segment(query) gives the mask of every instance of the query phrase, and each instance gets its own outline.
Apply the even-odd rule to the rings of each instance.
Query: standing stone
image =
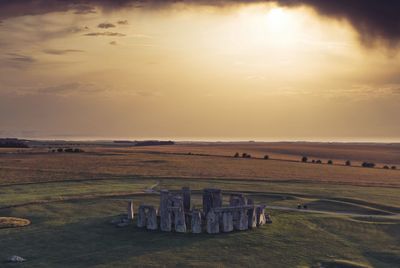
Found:
[[[220,189],[213,189],[209,188],[203,190],[203,211],[205,215],[207,215],[209,211],[213,208],[221,207],[222,205],[222,193]]]
[[[185,218],[185,214],[182,208],[178,208],[180,209],[175,210],[175,231],[181,233],[185,233],[187,229],[186,226]]]
[[[186,227],[185,214],[183,206],[183,198],[180,196],[175,196],[173,197],[174,217],[175,231],[178,232],[184,233],[187,229]]]
[[[206,230],[207,228],[207,233],[212,234],[220,233],[219,232],[219,218],[217,213],[216,213],[212,210],[211,210],[207,213],[206,220],[207,218]]]
[[[172,222],[171,219],[171,213],[168,208],[169,207],[171,206],[171,202],[170,197],[168,190],[161,190],[160,195],[160,212],[159,210],[160,216],[160,227],[161,231],[163,231],[170,232],[172,228],[171,227]]]
[[[157,218],[157,211],[153,206],[149,206],[148,209],[147,216],[146,214],[147,218],[146,226],[148,230],[156,230],[158,229]]]
[[[248,226],[249,228],[253,228],[257,227],[257,217],[256,208],[254,207],[250,209],[249,208],[247,212],[248,216]]]
[[[128,221],[133,221],[134,217],[134,208],[133,201],[130,201],[128,205]]]
[[[190,212],[191,204],[191,192],[189,187],[184,187],[182,188],[183,202],[184,210],[186,213]]]
[[[241,209],[239,213],[239,219],[238,230],[247,230],[248,228],[248,217],[246,209]]]
[[[242,206],[246,205],[246,197],[242,194],[231,194],[230,196],[230,200],[229,202],[230,206]]]
[[[265,210],[264,206],[259,206],[256,208],[257,222],[257,226],[261,226],[265,224],[266,223]]]
[[[141,206],[139,206],[137,222],[137,227],[141,228],[146,226],[146,213],[145,208],[142,204]]]
[[[202,232],[202,222],[201,211],[199,210],[193,210],[192,214],[191,225],[192,229],[192,233],[193,233],[197,234]]]
[[[223,224],[222,231],[225,232],[229,232],[233,231],[233,216],[232,212],[228,211],[226,211],[222,213],[222,220]]]

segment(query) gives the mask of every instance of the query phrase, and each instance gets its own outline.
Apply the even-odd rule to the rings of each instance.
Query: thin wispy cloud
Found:
[[[63,55],[73,53],[80,53],[84,52],[83,50],[71,49],[44,49],[43,52],[47,54],[54,55]]]
[[[114,24],[110,23],[101,23],[96,27],[104,29],[112,28],[116,27]]]
[[[117,24],[122,25],[128,25],[128,23],[129,25],[128,20],[119,20],[117,23]]]
[[[123,37],[127,35],[121,33],[115,32],[90,32],[92,33],[83,34],[86,36],[108,36],[119,37]]]

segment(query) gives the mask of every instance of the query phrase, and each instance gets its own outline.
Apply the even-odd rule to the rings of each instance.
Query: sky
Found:
[[[327,1],[310,0],[250,1],[194,1],[74,0],[16,0],[0,2],[0,137],[12,137],[46,139],[162,139],[185,140],[290,140],[347,141],[400,141],[400,36],[400,1],[349,0]]]

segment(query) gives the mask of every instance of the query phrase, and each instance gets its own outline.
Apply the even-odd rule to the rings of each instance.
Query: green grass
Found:
[[[271,211],[273,223],[252,231],[215,235],[202,235],[148,232],[132,226],[125,228],[117,228],[109,223],[111,219],[126,212],[127,200],[133,200],[136,208],[141,202],[158,205],[159,199],[157,195],[131,195],[134,193],[146,189],[160,180],[160,188],[177,189],[187,185],[196,191],[208,187],[217,187],[227,190],[256,192],[250,195],[257,202],[273,205],[295,207],[297,203],[307,203],[325,211],[339,211],[374,214],[380,207],[389,204],[394,207],[399,206],[398,189],[335,185],[328,187],[323,184],[317,184],[213,180],[177,179],[152,179],[93,180],[12,185],[0,187],[0,206],[4,207],[17,204],[32,203],[14,207],[0,209],[0,216],[7,216],[31,219],[32,224],[23,228],[0,229],[0,267],[12,267],[16,266],[2,261],[13,255],[19,255],[29,261],[17,265],[22,267],[188,267],[310,267],[319,263],[331,267],[351,261],[359,265],[378,267],[395,267],[400,261],[400,224],[399,220],[383,221],[361,218],[352,218],[336,215],[295,212]],[[331,198],[352,198],[356,203],[337,202]],[[201,196],[195,192],[193,201],[196,206],[201,206]]]
[[[350,260],[381,267],[392,267],[398,261],[400,252],[398,224],[389,227],[376,224],[356,224],[344,218],[335,218],[317,215],[305,215],[298,213],[272,212],[274,223],[253,231],[224,234],[214,236],[205,234],[201,235],[149,232],[130,226],[126,228],[116,228],[108,223],[114,216],[125,211],[126,200],[99,199],[26,206],[7,210],[10,215],[24,215],[32,219],[32,225],[22,229],[8,229],[0,230],[0,260],[12,255],[20,255],[29,261],[20,267],[83,267],[96,266],[100,267],[137,266],[183,266],[262,267],[283,267],[310,266],[321,260],[334,259]],[[364,241],[367,235],[369,241]],[[5,267],[12,266],[4,263]]]

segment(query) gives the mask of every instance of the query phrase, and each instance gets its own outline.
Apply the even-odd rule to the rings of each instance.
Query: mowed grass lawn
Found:
[[[0,229],[0,261],[12,255],[19,255],[29,260],[18,267],[186,267],[307,267],[321,261],[348,260],[377,267],[396,267],[400,262],[400,223],[375,223],[355,222],[346,218],[313,214],[302,214],[298,212],[282,212],[272,211],[273,223],[252,231],[215,235],[201,235],[149,232],[131,226],[124,228],[116,228],[108,222],[115,216],[125,212],[127,201],[115,199],[96,199],[92,200],[69,201],[20,207],[0,211],[13,216],[23,216],[32,220],[32,225],[18,229]],[[1,267],[14,267],[15,265],[2,262]],[[150,197],[149,203],[158,202],[156,198]],[[144,200],[135,199],[137,203]]]
[[[339,185],[335,186],[320,184],[215,180],[175,179],[153,179],[94,180],[75,182],[57,182],[37,184],[1,186],[0,190],[2,195],[0,205],[19,204],[45,199],[46,203],[24,205],[0,210],[0,216],[22,217],[31,220],[32,224],[26,227],[15,229],[0,229],[0,267],[16,267],[3,261],[13,255],[18,255],[27,259],[27,263],[17,264],[21,267],[202,267],[308,267],[320,262],[328,262],[344,260],[375,267],[396,267],[400,261],[400,222],[396,220],[381,220],[352,218],[343,216],[295,212],[271,211],[274,223],[252,231],[217,235],[202,235],[149,232],[131,226],[124,228],[117,228],[110,224],[111,219],[126,212],[128,200],[133,200],[136,208],[141,202],[158,205],[159,197],[154,194],[133,195],[133,193],[146,189],[159,180],[158,188],[178,189],[187,185],[196,191],[206,187],[219,187],[226,190],[255,192],[252,196],[257,203],[295,207],[298,202],[314,204],[317,208],[329,211],[345,211],[362,214],[369,213],[374,214],[375,207],[388,203],[393,207],[400,206],[397,189]],[[346,197],[367,203],[368,208],[344,203],[329,203],[323,198],[334,198]],[[196,206],[201,206],[201,196],[197,193],[192,196]],[[369,196],[382,196],[380,203],[373,203]],[[66,200],[71,197],[75,200]]]

